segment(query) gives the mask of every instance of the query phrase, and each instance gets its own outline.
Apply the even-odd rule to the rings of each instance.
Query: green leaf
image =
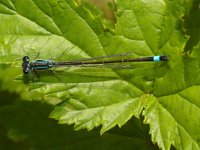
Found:
[[[73,0],[70,0],[66,2],[69,4],[70,4],[71,7],[84,19],[97,35],[101,34],[104,29],[104,27],[102,23],[103,15],[101,11],[96,7],[90,3],[86,1],[79,4],[78,8],[77,5]]]
[[[133,115],[139,117],[140,114],[142,110],[146,103],[145,97],[141,97],[133,99],[129,98],[120,98],[118,93],[118,98],[113,96],[112,95],[112,99],[110,99],[106,100],[106,97],[102,97],[103,101],[101,101],[102,104],[97,104],[100,103],[100,102],[95,102],[93,99],[95,98],[89,98],[81,100],[82,101],[75,99],[69,99],[68,102],[56,108],[53,113],[51,117],[55,118],[59,118],[59,123],[66,123],[70,124],[75,123],[75,129],[80,130],[78,129],[86,128],[89,130],[93,129],[93,128],[102,124],[101,134],[108,130],[112,128],[117,124],[120,127],[126,123]],[[113,88],[113,89],[109,91],[105,91],[109,95],[114,94],[113,90],[115,90],[113,86],[109,88]],[[95,93],[98,97],[98,92],[97,94]],[[104,92],[102,88],[101,91],[103,91]]]
[[[85,128],[89,130],[102,125],[101,134],[117,125],[120,127],[127,123],[133,116],[140,119],[142,113],[144,117],[144,123],[150,124],[150,131],[153,143],[157,143],[160,149],[170,149],[172,145],[177,149],[199,149],[199,118],[197,115],[199,112],[199,86],[200,80],[199,71],[199,54],[200,44],[192,50],[191,56],[183,53],[188,37],[182,32],[183,18],[186,6],[184,2],[178,0],[172,1],[164,1],[154,0],[150,1],[140,0],[116,0],[117,9],[116,16],[117,20],[116,27],[112,33],[103,31],[104,26],[99,18],[95,19],[97,15],[92,9],[83,5],[78,5],[75,1],[57,0],[49,0],[45,1],[33,0],[20,0],[14,1],[4,0],[0,2],[0,17],[1,21],[0,28],[0,63],[4,65],[9,65],[8,70],[14,70],[14,74],[9,71],[0,76],[0,79],[3,81],[7,78],[18,83],[17,87],[27,80],[34,81],[25,85],[30,91],[20,97],[43,100],[52,105],[60,104],[51,113],[50,117],[54,118],[63,124],[75,124],[75,129],[81,129]],[[43,59],[66,60],[77,60],[81,58],[89,58],[106,55],[125,53],[126,52],[134,52],[133,57],[140,57],[154,55],[166,55],[170,58],[168,62],[126,64],[135,69],[97,68],[92,67],[90,68],[77,67],[67,68],[60,68],[53,70],[37,72],[41,78],[33,77],[31,74],[22,76],[21,65],[23,56],[28,55],[33,61],[39,53],[39,58]],[[27,137],[15,130],[11,130],[11,139],[15,139],[15,134],[22,140]],[[5,127],[6,125],[7,119],[1,119]],[[1,110],[6,111],[12,108],[5,107]],[[23,90],[16,92],[21,94]],[[2,82],[3,87],[7,84]],[[19,128],[12,126],[8,128]],[[9,85],[4,89],[9,89]],[[35,114],[35,110],[30,112]]]
[[[155,81],[155,87],[154,91],[158,96],[154,98],[154,100],[148,102],[147,107],[142,114],[146,117],[145,118],[144,122],[150,124],[150,133],[152,134],[152,138],[153,142],[157,142],[160,148],[165,149],[170,149],[171,144],[178,149],[199,149],[199,135],[200,131],[198,127],[199,127],[199,118],[198,116],[200,104],[198,97],[200,96],[199,94],[200,86],[199,87],[200,79],[200,67],[199,57],[200,43],[193,51],[192,55],[183,57],[182,59],[176,62],[170,70],[164,77],[160,79]]]
[[[196,20],[199,20],[200,18],[200,9],[199,11],[200,4],[199,0],[195,0],[191,1],[188,1],[188,3],[192,3],[186,6],[190,6],[188,10],[188,14],[185,15],[185,20],[184,24],[186,29],[186,33],[190,36],[190,38],[185,48],[185,50],[191,52],[195,46],[199,43],[200,39],[200,30],[199,25],[200,27],[200,22]]]
[[[42,150],[45,149],[53,150],[72,149],[82,149],[83,147],[87,149],[95,149],[99,150],[103,149],[108,150],[113,148],[119,150],[124,148],[129,149],[152,149],[157,148],[152,146],[150,142],[150,137],[146,126],[142,125],[142,122],[134,118],[129,121],[124,127],[119,130],[119,128],[115,128],[101,136],[99,134],[99,130],[89,132],[85,131],[74,132],[73,127],[69,127],[62,125],[57,124],[55,120],[48,119],[49,113],[53,110],[52,106],[45,103],[33,101],[34,102],[22,101],[15,100],[16,105],[8,104],[4,106],[0,105],[0,132],[1,130],[0,139],[0,148],[3,149],[21,150],[32,149]]]

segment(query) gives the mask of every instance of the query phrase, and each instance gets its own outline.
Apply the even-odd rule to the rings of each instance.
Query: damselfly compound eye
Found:
[[[28,68],[23,68],[23,72],[24,74],[28,74],[30,71],[31,70],[27,67]]]
[[[23,62],[29,63],[29,57],[28,56],[24,56],[23,58]]]

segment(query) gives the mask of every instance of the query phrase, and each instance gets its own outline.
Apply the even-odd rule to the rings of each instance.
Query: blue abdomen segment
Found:
[[[161,61],[160,58],[160,56],[154,56],[153,59],[154,62],[158,62]]]

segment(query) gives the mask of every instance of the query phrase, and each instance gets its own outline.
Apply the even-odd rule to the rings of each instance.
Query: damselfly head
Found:
[[[28,74],[30,71],[31,70],[27,67],[28,68],[23,68],[23,72],[24,74]]]
[[[29,63],[29,61],[30,61],[28,56],[24,56],[23,59],[24,64],[25,63]]]
[[[24,74],[28,74],[30,71],[29,63],[30,61],[28,56],[24,56],[23,59],[22,67],[23,71]]]

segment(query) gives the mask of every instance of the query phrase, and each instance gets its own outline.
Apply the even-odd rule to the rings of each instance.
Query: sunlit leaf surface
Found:
[[[38,137],[39,135],[31,135],[30,128],[26,126],[12,125],[13,121],[6,119],[13,115],[13,112],[18,112],[17,118],[21,118],[30,123],[29,116],[22,116],[26,112],[38,117],[32,124],[36,123],[40,131],[47,127],[51,129],[52,124],[44,122],[48,115],[62,124],[74,124],[75,130],[84,129],[91,130],[95,127],[102,126],[100,130],[101,134],[116,126],[122,127],[133,117],[140,119],[144,119],[144,123],[149,124],[150,128],[151,139],[153,143],[157,143],[158,147],[162,149],[170,149],[171,145],[177,149],[199,149],[199,110],[200,104],[199,99],[200,81],[199,68],[200,64],[199,57],[200,45],[194,46],[194,43],[198,43],[198,39],[191,44],[194,48],[190,49],[190,53],[183,52],[189,37],[184,34],[183,29],[183,18],[186,8],[185,4],[178,0],[173,1],[151,0],[153,1],[137,0],[116,0],[116,21],[115,29],[108,29],[101,21],[100,17],[96,11],[87,5],[79,5],[72,0],[47,0],[43,1],[37,0],[0,0],[0,58],[1,70],[0,74],[1,84],[1,91],[5,91],[9,93],[15,94],[19,97],[8,103],[2,103],[0,110],[3,115],[1,121],[3,133],[7,130],[9,139],[23,141],[29,137]],[[32,61],[36,59],[50,59],[54,61],[66,61],[83,59],[116,54],[126,53],[130,51],[132,55],[126,57],[139,57],[159,55],[166,55],[170,58],[168,62],[127,63],[119,66],[65,67],[56,68],[48,70],[33,72],[27,75],[23,75],[21,67],[23,56],[29,56]],[[148,134],[145,129],[143,138],[137,136],[138,140],[132,139],[128,145],[133,141],[137,143],[134,148],[141,149],[150,149],[153,147],[141,144],[147,141]],[[121,139],[113,140],[113,134],[108,140],[111,145]],[[93,147],[96,149],[109,149],[106,145],[99,147]],[[17,110],[25,106],[31,108],[31,112],[28,108],[26,108],[21,112]],[[94,132],[87,135],[89,139],[97,134]],[[6,97],[2,92],[1,101],[5,101]],[[66,134],[73,135],[72,131],[66,130]],[[45,108],[49,110],[45,112],[39,110]],[[40,118],[40,114],[45,113],[44,117]],[[74,138],[76,142],[83,139]],[[58,129],[59,133],[65,131]],[[23,148],[30,147],[25,144]],[[33,102],[38,99],[38,104]],[[21,101],[23,100],[29,100],[29,102]],[[47,136],[50,132],[44,133]],[[131,68],[126,68],[126,66],[131,66]],[[126,147],[125,144],[120,147]],[[60,142],[61,145],[65,140]],[[4,116],[8,113],[8,117]],[[190,44],[188,44],[187,51]]]

